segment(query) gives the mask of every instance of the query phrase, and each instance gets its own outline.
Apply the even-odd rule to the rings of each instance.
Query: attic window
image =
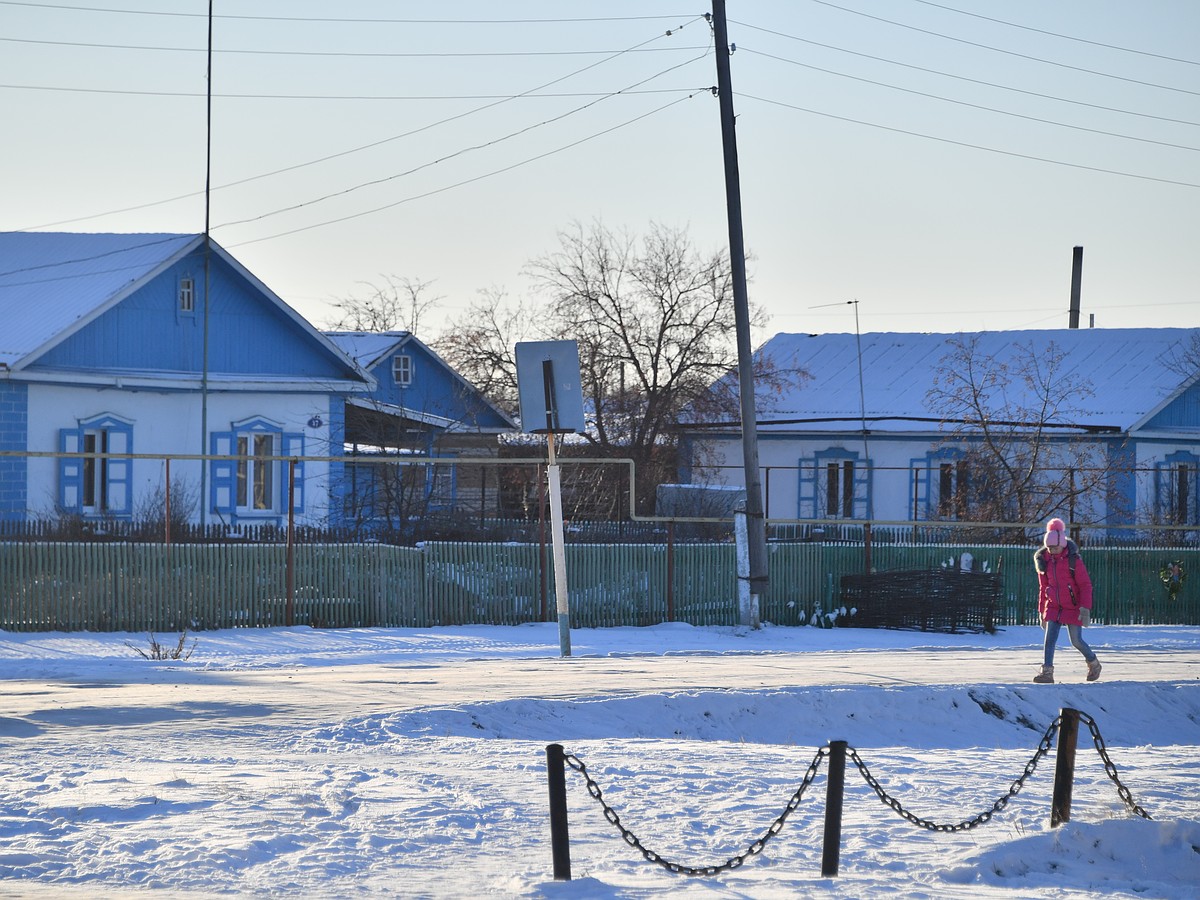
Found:
[[[183,276],[179,282],[178,307],[180,313],[189,314],[193,313],[195,309],[195,303],[194,280],[189,276]]]
[[[392,364],[392,372],[395,383],[399,386],[407,386],[411,384],[413,372],[412,357],[408,355],[400,354],[393,357]]]

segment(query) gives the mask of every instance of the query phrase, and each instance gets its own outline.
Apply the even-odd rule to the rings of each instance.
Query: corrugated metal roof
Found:
[[[864,410],[872,431],[921,431],[921,425],[902,418],[941,418],[944,411],[930,405],[928,397],[940,373],[944,377],[954,342],[975,341],[975,358],[1014,368],[1053,352],[1059,379],[1084,390],[1072,392],[1069,416],[1073,423],[1092,427],[1105,426],[1128,430],[1168,400],[1191,379],[1170,365],[1170,353],[1190,344],[1198,329],[1072,329],[952,334],[870,333],[861,335],[862,398],[860,402],[859,339],[853,334],[778,334],[758,351],[781,368],[803,369],[809,375],[779,396],[759,396],[761,430],[786,431],[852,427]],[[771,421],[834,418],[844,419],[846,424],[798,423],[770,425]],[[1023,385],[1014,377],[1008,402],[1015,406],[1030,400],[1021,396]]]
[[[33,232],[0,232],[0,363],[10,367],[80,321],[89,318],[202,237],[188,234],[93,234]]]

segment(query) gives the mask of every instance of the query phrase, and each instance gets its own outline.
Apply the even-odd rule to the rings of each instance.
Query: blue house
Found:
[[[368,393],[346,397],[344,419],[347,456],[344,513],[348,520],[398,525],[402,520],[442,507],[482,510],[494,504],[498,488],[497,467],[480,462],[481,458],[497,456],[498,435],[518,430],[512,418],[495,406],[424,343],[407,331],[385,332],[326,332],[326,336],[374,380],[375,388]],[[463,458],[473,459],[475,464],[457,464]]]
[[[343,480],[342,455],[347,399],[374,391],[375,380],[216,243],[194,234],[93,234],[0,233],[0,519],[14,521],[55,515],[132,521],[161,507],[166,496],[194,522],[233,525],[282,523],[290,510],[300,522],[326,523],[340,511],[332,502]]]
[[[758,395],[757,436],[767,518],[802,522],[852,520],[897,524],[941,520],[970,520],[982,510],[1037,519],[1049,515],[1119,529],[1132,523],[1200,527],[1200,329],[1169,328],[1093,329],[960,333],[777,334],[757,351],[778,370],[797,373],[787,390]],[[686,429],[685,456],[693,485],[744,486],[740,430],[719,424]]]

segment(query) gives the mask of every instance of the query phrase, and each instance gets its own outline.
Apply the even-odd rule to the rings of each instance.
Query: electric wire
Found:
[[[995,148],[909,130],[839,115],[740,92],[738,96],[768,104],[837,120],[962,147],[1017,158],[1054,165],[1189,188],[1200,189],[1200,184],[1153,176],[1075,163]]]
[[[1181,58],[1083,38],[1012,22],[926,0],[910,0],[913,2],[986,21],[1061,39],[1153,58],[1190,65],[1200,65],[1200,60]]]
[[[778,56],[739,45],[738,50],[744,53],[761,56],[781,62],[860,82],[970,108],[1068,129],[1195,152],[1200,152],[1200,148],[1149,138],[1081,126],[1050,119],[1046,119],[960,100],[849,74]]]
[[[994,52],[1065,69],[1158,89],[1200,96],[1200,91],[1136,79],[1105,72],[1072,65],[1000,48],[914,26],[844,7],[826,0],[809,0],[814,3],[866,18],[931,36]]]
[[[568,150],[662,112],[697,95],[693,93],[687,97],[678,99],[633,118],[554,149],[498,169],[451,184],[363,211],[260,237],[230,244],[230,249],[290,235],[367,216],[411,202],[433,196],[501,174],[508,172]]]
[[[1106,111],[1178,124],[1200,127],[1200,122],[1162,116],[1082,101],[1069,99],[973,78],[848,49],[834,45],[811,40],[787,33],[739,21],[730,22],[748,29],[862,58],[975,84],[1034,97]]]
[[[696,16],[663,34],[659,34],[614,53],[602,60],[596,61],[514,95],[507,95],[483,105],[403,133],[300,163],[247,177],[212,188],[214,192],[305,168],[391,143],[502,105],[516,99],[568,96],[576,95],[543,94],[546,89],[599,67],[628,53],[642,49],[653,43],[681,32],[690,25],[702,20],[704,16]],[[201,191],[138,205],[29,227],[19,230],[33,230],[80,222],[116,214],[148,208],[198,196]],[[638,91],[626,89],[625,95],[644,93],[662,93],[663,91]]]

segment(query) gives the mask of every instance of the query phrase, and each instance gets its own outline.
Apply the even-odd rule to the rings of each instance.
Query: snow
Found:
[[[303,628],[203,632],[188,636],[188,660],[147,661],[148,635],[79,633],[0,634],[0,897],[207,896],[627,898],[657,896],[753,897],[1194,898],[1200,886],[1200,628],[1095,626],[1087,636],[1105,665],[1101,682],[1085,684],[1083,661],[1064,639],[1056,654],[1058,685],[1030,684],[1040,658],[1040,630],[1017,626],[992,635],[951,635],[857,629],[646,627],[571,631],[571,657],[560,657],[557,626],[323,630]],[[881,802],[853,763],[847,766],[839,874],[821,875],[828,759],[776,835],[739,867],[713,876],[685,876],[649,862],[612,826],[575,768],[566,771],[572,881],[553,880],[546,779],[546,744],[558,743],[582,762],[626,827],[654,853],[685,866],[718,865],[745,852],[783,812],[820,749],[845,739],[888,794],[916,817],[941,824],[959,824],[993,808],[1031,761],[1047,728],[1066,706],[1093,720],[1121,783],[1152,820],[1131,813],[1108,774],[1085,720],[1080,730],[1070,823],[1049,827],[1056,747],[1044,756],[1022,787],[989,821],[969,830],[936,831],[918,827]]]

